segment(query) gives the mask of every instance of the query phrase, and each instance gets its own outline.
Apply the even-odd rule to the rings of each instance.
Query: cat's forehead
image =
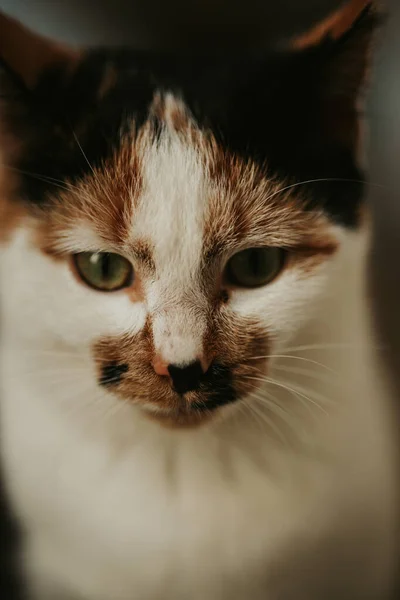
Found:
[[[155,98],[154,109],[158,114],[158,132],[155,136],[149,124],[141,144],[135,149],[139,156],[141,185],[135,207],[132,207],[132,220],[127,232],[127,244],[144,239],[153,249],[154,260],[161,265],[165,256],[183,265],[192,266],[200,256],[203,244],[203,230],[205,222],[209,197],[212,193],[213,182],[210,177],[209,161],[210,157],[206,142],[196,129],[185,109],[184,105],[169,95],[163,102],[160,98]]]
[[[199,55],[138,52],[131,49],[98,49],[74,51],[37,36],[3,14],[1,57],[7,68],[0,74],[3,93],[1,105],[1,133],[5,160],[14,172],[8,174],[22,210],[39,210],[41,219],[62,238],[68,228],[69,242],[86,230],[86,247],[97,241],[107,247],[120,247],[132,239],[132,223],[148,239],[140,241],[142,255],[147,244],[173,242],[160,236],[161,221],[184,241],[183,224],[203,222],[203,244],[210,255],[227,245],[258,243],[262,232],[264,243],[301,244],[307,229],[308,239],[321,219],[348,229],[359,227],[363,193],[358,156],[362,120],[358,110],[365,90],[371,45],[379,17],[374,2],[350,3],[351,20],[346,8],[312,35],[256,56],[227,53]]]
[[[112,154],[98,167],[89,170],[81,180],[75,181],[68,191],[59,193],[59,201],[51,204],[44,226],[47,247],[67,251],[112,249],[132,253],[148,264],[174,260],[183,267],[231,250],[250,246],[267,245],[292,246],[325,244],[323,224],[328,231],[328,221],[319,213],[306,210],[306,197],[300,190],[269,174],[267,163],[261,166],[248,159],[242,159],[217,142],[211,131],[199,127],[183,100],[174,94],[155,91],[147,120],[138,130],[136,122],[132,121]]]

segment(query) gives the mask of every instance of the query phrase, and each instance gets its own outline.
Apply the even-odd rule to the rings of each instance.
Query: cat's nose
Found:
[[[179,394],[183,394],[187,392],[197,390],[200,384],[200,380],[204,372],[200,361],[198,360],[187,365],[181,366],[172,364],[168,365],[168,372],[172,382],[174,390]]]
[[[177,393],[183,394],[190,391],[194,391],[199,388],[201,377],[207,372],[211,362],[204,357],[195,360],[187,364],[168,364],[158,355],[153,359],[152,364],[153,368],[157,375],[168,378],[172,386]]]

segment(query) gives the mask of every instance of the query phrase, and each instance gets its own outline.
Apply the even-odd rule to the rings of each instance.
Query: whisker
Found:
[[[51,350],[37,350],[35,349],[31,351],[24,348],[21,353],[22,356],[39,358],[42,357],[51,357],[55,359],[60,358],[68,357],[79,359],[82,355],[78,349],[77,351],[71,350],[61,350],[57,349]]]
[[[284,408],[276,401],[275,397],[264,389],[260,392],[254,391],[250,396],[250,398],[255,398],[255,399],[267,404],[267,406],[273,408],[273,410],[277,412],[280,416],[286,415],[291,417],[291,413]],[[266,397],[262,394],[266,394]]]
[[[305,369],[294,367],[289,367],[279,364],[275,364],[277,365],[273,365],[273,370],[279,370],[290,374],[307,376],[323,382],[327,382],[331,383],[340,384],[339,378],[335,377],[336,378],[328,378],[330,374],[324,373],[319,373],[314,371],[310,369]]]
[[[364,344],[348,343],[329,343],[323,344],[318,343],[312,344],[296,346],[289,347],[284,349],[290,352],[302,351],[311,350],[321,350],[342,349],[346,349],[351,350],[359,348],[364,348],[367,346]],[[385,349],[385,347],[383,346],[368,345],[369,348],[378,349]]]
[[[109,420],[116,416],[118,413],[122,411],[125,406],[123,402],[117,401],[115,401],[112,405],[107,407],[102,413],[99,413],[96,423]]]
[[[275,397],[264,389],[261,394],[253,393],[250,398],[255,398],[256,401],[264,405],[279,418],[280,418],[283,423],[298,437],[300,429],[302,434],[305,434],[304,424],[304,420],[301,415],[294,412],[290,412],[287,410],[276,401]],[[310,412],[310,407],[306,405],[307,412]],[[299,399],[303,406],[304,406],[302,399]],[[268,394],[266,398],[264,394]],[[314,413],[310,414],[314,417]]]
[[[366,180],[360,180],[348,178],[315,178],[317,179],[302,180],[304,181],[294,183],[284,187],[274,192],[267,196],[266,201],[270,200],[275,196],[281,193],[300,186],[313,183],[333,182],[346,183],[356,183],[362,185],[368,185],[389,191],[389,187],[383,184],[379,183],[370,182]]]
[[[78,369],[62,370],[64,369],[48,370],[44,369],[44,370],[21,371],[18,375],[13,376],[8,380],[11,382],[17,382],[21,381],[21,377],[25,377],[31,381],[32,383],[37,380],[37,381],[45,383],[47,386],[50,379],[50,383],[55,376],[60,376],[53,380],[58,383],[66,382],[67,383],[73,380],[74,376],[82,374],[87,374],[87,370],[82,368]]]
[[[307,362],[321,367],[335,374],[338,374],[330,367],[324,364],[314,360],[305,357],[301,357],[293,355],[280,354],[268,354],[268,355],[252,357],[248,360],[259,360],[277,358],[296,360]]]
[[[295,393],[301,395],[302,397],[307,396],[309,400],[318,405],[322,408],[324,404],[332,407],[335,405],[335,401],[328,397],[317,392],[313,389],[307,388],[291,381],[290,385]],[[324,410],[325,414],[328,416],[330,415]],[[286,385],[288,383],[282,382]],[[278,379],[274,381],[279,381]]]
[[[246,378],[258,381],[265,383],[269,383],[277,386],[299,396],[312,404],[316,407],[327,416],[330,416],[325,409],[317,402],[311,398],[302,391],[297,388],[291,387],[284,383],[267,377],[265,378],[250,377],[246,377]]]
[[[308,388],[304,388],[301,384],[290,382],[290,385],[295,392],[304,395],[311,395],[313,399],[321,404],[327,404],[331,406],[335,406],[335,401],[327,397],[322,395],[315,390]],[[274,378],[274,381],[279,382],[280,380]],[[280,382],[283,383],[287,386],[287,382]]]
[[[256,391],[250,395],[249,399],[254,399],[258,402],[265,406],[274,414],[279,418],[294,431],[298,428],[298,423],[299,419],[294,412],[290,412],[281,405],[271,393],[264,389],[261,394]]]
[[[97,177],[97,175],[82,147],[76,134],[75,131],[72,131],[74,138],[85,160],[87,164],[91,170],[94,176]]]
[[[6,164],[2,163],[0,168],[5,168],[9,170],[13,171],[22,175],[28,176],[43,182],[48,183],[56,187],[66,191],[70,191],[78,188],[72,184],[67,181],[65,181],[41,174],[23,170]]]
[[[279,427],[274,423],[272,419],[269,419],[267,415],[261,411],[257,409],[254,405],[245,400],[244,404],[255,417],[257,422],[260,422],[265,424],[273,430],[282,442],[286,445],[288,445],[288,441],[284,435]]]
[[[88,389],[84,388],[79,395],[74,395],[74,403],[68,402],[71,398],[70,396],[64,399],[63,403],[65,407],[63,410],[64,414],[69,417],[73,417],[81,414],[88,410],[91,411],[95,407],[99,411],[102,406],[101,399],[96,395],[91,395],[88,399],[87,394]],[[79,399],[82,398],[82,401]]]

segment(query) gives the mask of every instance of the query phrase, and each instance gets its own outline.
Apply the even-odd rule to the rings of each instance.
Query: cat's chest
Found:
[[[256,422],[247,434],[242,429],[239,420],[219,436],[202,433],[167,433],[146,419],[133,424],[130,410],[119,409],[112,401],[97,411],[99,399],[89,385],[85,394],[74,396],[69,388],[47,384],[44,376],[27,381],[18,377],[17,360],[2,356],[2,455],[12,502],[27,532],[25,564],[34,581],[46,585],[56,582],[48,598],[60,598],[60,590],[73,590],[71,600],[82,597],[88,600],[174,600],[267,599],[279,597],[275,593],[265,596],[265,589],[271,590],[270,578],[278,577],[278,587],[286,584],[291,570],[288,557],[292,551],[304,557],[304,572],[310,572],[315,561],[315,551],[323,556],[322,538],[339,540],[336,559],[344,557],[364,520],[369,520],[371,488],[363,499],[365,510],[358,523],[360,497],[374,467],[371,461],[367,479],[359,468],[357,454],[348,452],[347,468],[335,470],[330,462],[275,451],[264,431]],[[379,515],[373,515],[383,544],[387,542],[385,526]],[[291,595],[302,582],[302,574],[283,598],[299,598]],[[380,464],[374,489],[379,490],[382,469]],[[370,568],[376,561],[375,555],[364,564]],[[40,591],[39,600],[47,600],[46,595]]]
[[[302,534],[305,502],[300,492],[290,494],[282,479],[271,483],[269,467],[272,451],[259,440],[257,458],[252,453],[246,454],[240,440],[207,438],[190,440],[190,434],[179,444],[170,436],[154,435],[151,440],[138,429],[127,447],[124,435],[120,444],[108,445],[93,423],[77,430],[71,426],[71,420],[59,410],[52,411],[48,403],[29,396],[33,391],[20,382],[3,401],[5,464],[13,503],[27,531],[27,566],[36,579],[54,578],[62,588],[70,585],[90,600],[153,599],[168,591],[168,598],[186,598],[194,586],[200,599],[231,597],[249,577],[255,581],[261,563],[263,571],[291,535]],[[23,408],[24,420],[17,422],[16,416]],[[244,590],[237,597],[246,597]]]
[[[60,587],[68,589],[70,579],[74,580],[73,588],[90,600],[174,598],[231,598],[234,588],[244,584],[243,577],[256,578],[260,563],[266,569],[274,552],[279,552],[280,547],[298,525],[293,504],[284,498],[271,493],[256,482],[247,479],[249,490],[236,481],[235,490],[213,479],[194,475],[185,482],[166,482],[164,473],[145,473],[152,468],[151,462],[142,461],[144,457],[132,457],[123,465],[104,465],[97,467],[87,463],[78,476],[65,473],[56,498],[53,488],[33,498],[34,508],[24,499],[28,529],[29,567],[35,577],[56,578]],[[52,487],[61,480],[51,481],[51,476],[45,484]],[[245,598],[244,586],[237,597]]]

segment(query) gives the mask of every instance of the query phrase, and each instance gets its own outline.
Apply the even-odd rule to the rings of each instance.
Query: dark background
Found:
[[[35,29],[72,43],[95,44],[132,44],[141,48],[178,49],[209,48],[224,48],[228,46],[242,49],[261,48],[272,41],[308,26],[310,22],[318,20],[333,8],[342,4],[343,0],[129,0],[0,0],[0,7],[4,11],[14,15]]]
[[[224,51],[260,51],[304,29],[341,4],[341,0],[166,0],[156,2],[147,0],[0,0],[0,9],[15,16],[36,30],[74,44],[132,45],[140,48],[187,51],[191,50]],[[374,242],[370,259],[370,292],[374,310],[373,315],[377,330],[386,348],[384,363],[393,391],[393,414],[400,427],[400,353],[400,280],[398,264],[400,257],[400,203],[398,197],[400,186],[400,14],[400,0],[387,1],[390,17],[381,45],[374,84],[369,105],[371,132],[371,182],[385,184],[385,189],[371,186],[369,195],[374,217]],[[10,522],[2,518],[0,529],[0,597],[9,600],[16,598],[10,541],[12,529]],[[0,503],[0,514],[6,514],[5,507]]]

